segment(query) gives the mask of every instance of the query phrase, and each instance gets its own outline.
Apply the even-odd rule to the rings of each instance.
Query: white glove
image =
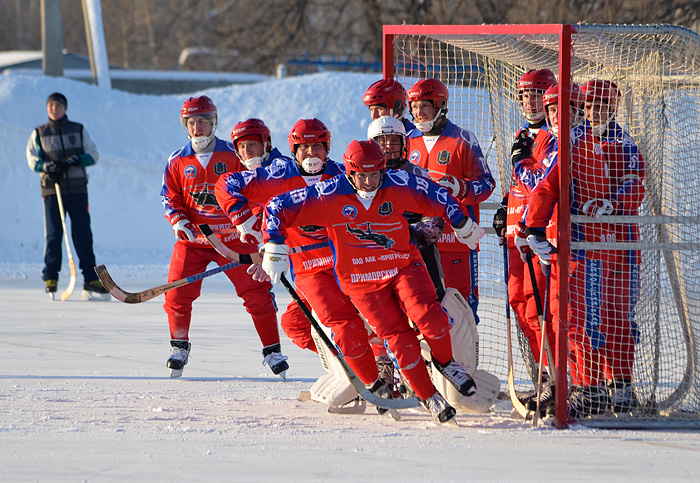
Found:
[[[172,226],[176,237],[179,240],[192,242],[196,242],[196,237],[194,233],[194,227],[191,222],[187,219],[181,219]]]
[[[284,274],[289,268],[288,256],[289,248],[286,244],[277,244],[269,242],[265,244],[265,251],[262,263],[262,268],[267,274],[272,282],[276,284],[280,283],[282,274]]]
[[[611,201],[606,199],[591,199],[586,202],[582,207],[582,213],[589,216],[599,219],[603,215],[611,215],[614,211],[614,207]]]
[[[467,181],[450,175],[446,175],[441,178],[437,183],[447,188],[452,196],[457,199],[463,199],[467,193],[468,189]]]
[[[271,280],[269,275],[265,272],[260,263],[254,263],[247,269],[247,273],[251,275],[254,281],[263,282],[267,282]]]
[[[516,232],[515,241],[515,245],[520,254],[520,256],[523,262],[526,262],[528,254],[532,254],[532,251],[530,247],[528,242],[528,238],[524,234],[524,230],[519,233]]]
[[[466,218],[466,222],[463,227],[459,228],[453,227],[457,240],[462,243],[467,244],[469,248],[473,250],[477,248],[478,243],[485,233],[484,229],[470,218]]]
[[[546,238],[539,237],[533,234],[527,236],[527,241],[529,246],[533,253],[538,256],[542,264],[549,265],[553,249],[553,247]]]
[[[242,243],[246,243],[263,244],[263,237],[261,231],[261,221],[257,216],[252,215],[242,223],[235,226],[239,233],[239,238]]]

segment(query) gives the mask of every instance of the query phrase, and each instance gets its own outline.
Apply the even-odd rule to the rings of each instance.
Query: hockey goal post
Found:
[[[578,422],[596,427],[700,426],[700,375],[698,369],[700,326],[700,241],[700,171],[695,160],[700,150],[700,36],[686,28],[667,25],[481,25],[453,26],[421,25],[383,26],[384,77],[397,79],[407,88],[422,78],[439,78],[449,86],[448,118],[476,134],[498,185],[490,200],[481,206],[481,225],[489,228],[495,209],[510,185],[511,172],[510,149],[514,135],[525,122],[519,106],[516,82],[527,69],[552,69],[562,87],[558,106],[568,105],[570,84],[599,78],[614,81],[620,92],[616,121],[633,137],[645,162],[645,198],[633,216],[611,215],[598,220],[569,213],[569,190],[561,189],[558,238],[559,273],[569,273],[571,250],[606,253],[634,250],[641,256],[633,279],[639,289],[626,295],[633,297],[632,304],[619,304],[630,313],[624,315],[637,324],[632,383],[639,404],[631,411],[601,413],[581,418]],[[481,243],[479,259],[480,368],[498,375],[505,386],[507,372],[506,297],[502,250],[492,234]],[[560,305],[555,354],[558,381],[569,381],[568,320],[570,297],[568,277],[558,278]],[[609,239],[592,243],[571,241],[571,223],[581,226],[604,222],[637,227],[639,234],[635,239]],[[536,373],[529,349],[512,317],[516,338],[515,381],[517,391],[531,390]],[[569,131],[561,130],[559,146],[560,186],[570,186]],[[568,384],[557,384],[557,427],[566,427],[570,421],[566,406]],[[569,125],[569,109],[559,109],[561,125]]]

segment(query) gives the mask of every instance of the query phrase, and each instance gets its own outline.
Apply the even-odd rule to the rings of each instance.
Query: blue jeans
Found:
[[[80,262],[79,267],[82,272],[85,282],[96,280],[97,276],[94,270],[95,263],[95,256],[93,250],[93,238],[90,223],[90,217],[88,209],[88,196],[86,192],[77,194],[63,194],[63,205],[70,222],[71,235],[76,254]],[[62,251],[63,231],[56,194],[43,197],[44,205],[44,216],[46,241],[44,259],[45,266],[42,272],[42,280],[57,279],[62,265]]]

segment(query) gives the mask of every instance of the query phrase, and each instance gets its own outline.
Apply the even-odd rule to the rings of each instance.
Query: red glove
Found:
[[[438,181],[438,185],[439,184],[447,188],[452,196],[457,199],[463,199],[467,195],[469,188],[468,183],[463,179],[455,177],[450,175],[446,175]]]
[[[186,241],[195,242],[196,238],[194,226],[192,224],[188,219],[181,219],[172,226],[175,233],[176,238],[179,240]]]
[[[235,226],[239,233],[239,240],[244,243],[261,244],[263,241],[263,237],[261,231],[261,221],[256,215],[252,215],[241,223]]]

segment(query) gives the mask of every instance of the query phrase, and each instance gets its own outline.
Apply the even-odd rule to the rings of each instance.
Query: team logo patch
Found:
[[[391,248],[395,242],[384,234],[371,231],[370,222],[367,222],[367,227],[366,231],[361,228],[352,228],[349,223],[346,225],[347,231],[355,236],[358,240],[365,241],[370,241],[384,248]]]
[[[443,150],[438,153],[437,158],[437,163],[441,165],[445,165],[449,163],[450,161],[451,155],[450,151],[446,150]]]
[[[379,207],[378,214],[381,216],[389,216],[393,211],[392,203],[388,201],[386,201]]]
[[[197,170],[195,166],[191,165],[188,165],[184,170],[184,174],[187,179],[191,179],[195,178],[197,174]]]
[[[421,156],[419,151],[417,150],[413,150],[415,151],[412,151],[409,157],[409,161],[413,164],[415,165],[416,164],[420,161]]]
[[[194,200],[197,205],[204,208],[211,207],[219,208],[219,205],[215,197],[214,193],[209,192],[205,190],[203,191],[192,191],[189,193],[190,197]]]
[[[343,207],[342,212],[343,216],[351,220],[354,220],[357,214],[357,210],[354,206],[350,205],[347,205]]]
[[[218,162],[214,165],[213,169],[216,175],[220,176],[221,175],[228,171],[226,163],[222,162]]]

